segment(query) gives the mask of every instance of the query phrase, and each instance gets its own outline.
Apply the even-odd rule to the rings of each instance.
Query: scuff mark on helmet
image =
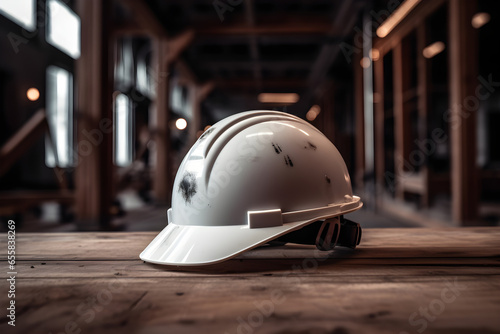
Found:
[[[310,148],[314,150],[318,149],[317,148],[317,146],[310,142],[308,142],[309,149]]]
[[[188,173],[185,173],[179,185],[179,190],[181,193],[183,197],[186,202],[191,203],[191,198],[195,195],[197,191],[197,187],[195,175],[191,173],[187,172]]]
[[[293,167],[293,163],[289,156],[287,154],[284,158],[286,166],[287,165],[288,166]]]
[[[272,143],[272,145],[276,153],[279,154],[283,151],[282,150],[280,146],[278,144]]]
[[[330,178],[326,175],[325,174],[325,179],[328,184],[332,183],[331,182]]]

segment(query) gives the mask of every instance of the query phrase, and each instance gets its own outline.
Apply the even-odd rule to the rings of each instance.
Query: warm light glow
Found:
[[[476,13],[472,18],[471,23],[473,27],[477,29],[488,23],[490,20],[491,19],[490,14],[483,12],[479,12],[481,13]]]
[[[262,93],[257,96],[260,103],[271,103],[292,104],[298,102],[299,98],[299,95],[295,93]]]
[[[33,88],[29,88],[26,93],[27,97],[30,101],[35,101],[39,99],[40,94],[38,90],[39,89]]]
[[[209,125],[205,126],[205,127],[203,131],[207,131],[211,126],[212,125]]]
[[[387,36],[413,9],[421,0],[406,0],[383,22],[377,30],[376,33],[378,37],[383,38]]]
[[[370,52],[370,58],[374,61],[375,61],[379,60],[380,56],[380,51],[377,49],[371,49]]]
[[[184,118],[180,118],[176,120],[175,124],[177,128],[177,129],[182,130],[184,130],[187,126],[187,122]]]
[[[360,61],[360,65],[364,68],[369,68],[370,64],[371,64],[371,60],[367,57],[363,57]]]
[[[317,105],[313,105],[307,113],[306,115],[306,119],[311,122],[314,121],[321,111],[321,108]]]
[[[445,45],[443,42],[439,41],[431,44],[423,49],[423,56],[428,59],[433,57],[440,53],[445,49]]]

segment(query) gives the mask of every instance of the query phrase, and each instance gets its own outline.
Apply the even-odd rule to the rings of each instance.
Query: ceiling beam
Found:
[[[340,46],[336,43],[330,43],[322,46],[320,53],[313,66],[307,82],[308,91],[300,102],[303,103],[299,106],[301,109],[308,110],[306,105],[314,95],[317,88],[325,78],[329,69],[334,62],[340,52]],[[351,33],[358,18],[357,14],[360,8],[365,3],[351,0],[347,0],[342,2],[333,20],[333,24],[330,28],[328,36],[332,37],[336,36],[342,38],[346,37]]]
[[[300,22],[286,22],[286,23],[278,21],[275,23],[258,23],[253,26],[239,23],[231,25],[227,24],[205,25],[196,29],[198,35],[202,36],[213,35],[284,35],[319,34],[323,35],[331,32],[331,23],[324,20],[312,21],[308,22],[305,24],[300,24]]]
[[[215,60],[211,61],[201,61],[197,62],[197,68],[202,69],[206,69],[214,71],[223,70],[225,69],[230,70],[248,70],[251,66],[251,61],[234,61]],[[291,61],[286,60],[282,61],[278,60],[274,61],[262,61],[262,59],[259,63],[261,68],[264,69],[274,71],[281,71],[289,69],[308,69],[312,66],[312,62],[310,61],[293,60]]]
[[[190,45],[194,38],[195,34],[194,29],[188,29],[182,33],[168,40],[168,43],[166,43],[167,50],[166,51],[167,64],[171,64],[177,60],[185,49]]]
[[[216,79],[215,83],[218,88],[222,88],[229,91],[255,89],[255,90],[273,92],[284,91],[289,90],[292,92],[296,92],[304,88],[305,88],[305,80],[301,79],[269,79],[263,80],[261,89],[257,88],[255,80],[252,76],[247,78],[229,79]]]
[[[254,76],[256,83],[257,87],[261,87],[262,81],[262,71],[259,60],[260,60],[259,47],[258,48],[257,35],[255,34],[250,34],[248,37],[249,48],[250,52],[250,56],[252,60],[252,65]],[[255,27],[255,18],[253,0],[245,0],[245,9],[247,25],[253,28]]]

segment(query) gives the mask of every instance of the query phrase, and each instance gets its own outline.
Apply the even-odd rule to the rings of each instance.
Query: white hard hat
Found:
[[[361,208],[362,204],[359,197],[353,196],[349,174],[342,157],[334,145],[317,129],[302,119],[286,113],[274,111],[251,111],[235,114],[215,124],[203,133],[184,158],[178,170],[174,183],[172,197],[172,206],[167,212],[168,224],[140,255],[141,260],[154,263],[173,265],[201,265],[217,263],[233,257],[245,251],[273,241],[315,244],[319,249],[328,250],[338,245],[354,248],[360,243],[361,231],[359,224],[346,220],[342,215]]]

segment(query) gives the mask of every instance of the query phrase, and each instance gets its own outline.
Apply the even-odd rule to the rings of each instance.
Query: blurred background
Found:
[[[165,211],[169,207],[173,180],[181,160],[196,139],[214,123],[230,115],[252,109],[282,110],[305,119],[321,130],[338,147],[350,171],[354,192],[362,197],[366,207],[351,216],[365,227],[498,225],[500,221],[500,120],[500,1],[490,0],[273,0],[1,0],[0,7],[0,215],[3,228],[13,218],[19,231],[131,230],[158,230],[165,226]]]

